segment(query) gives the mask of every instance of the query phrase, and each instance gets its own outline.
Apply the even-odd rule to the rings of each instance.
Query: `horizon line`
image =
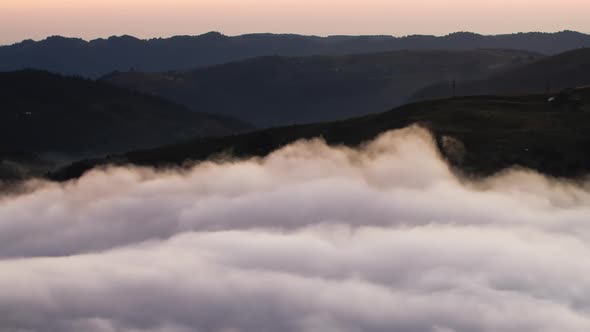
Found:
[[[198,34],[180,34],[174,35],[149,37],[143,38],[128,34],[112,35],[107,37],[87,38],[77,36],[57,35],[49,35],[41,39],[26,38],[12,43],[0,44],[0,47],[12,46],[28,42],[41,42],[53,38],[59,38],[81,40],[88,43],[93,41],[106,40],[116,38],[130,37],[142,41],[147,41],[165,39],[170,39],[178,37],[199,37],[211,34],[217,34],[225,37],[232,38],[246,36],[263,35],[286,36],[296,36],[316,38],[351,37],[387,37],[399,39],[405,38],[422,36],[431,37],[442,38],[457,34],[471,34],[484,37],[505,36],[523,34],[546,34],[575,33],[590,36],[590,33],[567,29],[549,32],[545,31],[521,31],[509,33],[488,34],[484,34],[471,31],[457,31],[439,35],[431,34],[410,34],[404,35],[382,34],[361,34],[357,35],[351,34],[329,34],[325,35],[317,34],[286,33],[272,32],[254,32],[231,35],[218,31],[213,30]]]

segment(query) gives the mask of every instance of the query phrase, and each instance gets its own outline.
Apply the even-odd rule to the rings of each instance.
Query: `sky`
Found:
[[[142,38],[161,37],[176,35],[195,35],[211,31],[217,31],[230,35],[258,32],[291,33],[322,35],[347,34],[380,34],[401,36],[411,34],[427,34],[442,35],[458,31],[470,31],[486,34],[537,31],[555,32],[567,29],[590,33],[590,22],[587,18],[590,8],[590,1],[580,0],[402,0],[176,0],[1,0],[0,5],[0,45],[28,39],[42,39],[47,36],[58,35],[88,39],[127,34]]]

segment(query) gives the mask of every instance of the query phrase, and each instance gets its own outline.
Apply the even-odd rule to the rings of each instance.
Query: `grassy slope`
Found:
[[[45,72],[35,71],[20,71],[18,72],[0,73],[0,162],[8,160],[23,162],[40,163],[39,156],[50,154],[64,158],[79,158],[83,156],[97,156],[112,153],[121,153],[132,149],[153,147],[199,136],[224,135],[243,131],[252,127],[237,120],[196,112],[162,99],[115,87],[107,84],[79,78],[65,77]]]
[[[541,59],[525,65],[494,74],[485,79],[472,81],[458,82],[456,87],[457,95],[470,95],[516,93],[538,93],[550,90],[556,90],[581,86],[590,85],[590,48],[584,48]],[[451,89],[449,82],[444,82],[429,86],[415,93],[409,100],[413,101],[424,100],[449,96]]]
[[[524,166],[557,176],[576,177],[590,172],[590,88],[577,91],[585,103],[576,112],[566,108],[554,108],[546,102],[545,95],[497,96],[484,96],[437,100],[406,105],[388,112],[337,122],[274,128],[241,135],[217,138],[199,139],[149,150],[137,151],[109,159],[84,161],[70,166],[52,175],[52,178],[62,180],[78,177],[85,171],[100,164],[113,163],[158,166],[179,165],[188,160],[203,160],[220,153],[230,152],[238,157],[263,156],[284,145],[299,139],[322,136],[330,144],[342,144],[354,146],[373,138],[386,130],[404,127],[414,123],[419,123],[431,128],[437,138],[448,135],[461,140],[465,145],[467,151],[463,162],[454,164],[468,174],[477,175],[488,175],[514,165]]]

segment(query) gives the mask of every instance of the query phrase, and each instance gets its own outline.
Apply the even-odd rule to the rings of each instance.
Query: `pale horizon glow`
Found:
[[[211,31],[218,31],[227,35],[263,32],[315,35],[391,35],[400,36],[416,34],[443,35],[458,31],[469,31],[484,34],[497,34],[534,31],[551,32],[566,30],[590,32],[590,23],[585,16],[590,10],[590,1],[584,0],[484,0],[480,1],[466,0],[415,0],[411,1],[391,0],[367,0],[363,1],[339,0],[239,0],[88,0],[84,1],[64,0],[3,0],[0,6],[0,44],[8,44],[28,39],[40,40],[53,35],[82,38],[87,40],[115,35],[131,35],[141,38],[168,37],[175,35],[196,35]]]

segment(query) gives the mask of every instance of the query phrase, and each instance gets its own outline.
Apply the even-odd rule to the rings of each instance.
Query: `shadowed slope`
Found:
[[[486,79],[473,81],[458,82],[456,88],[457,95],[470,95],[516,93],[538,93],[582,86],[590,85],[590,48],[584,48],[546,58],[518,67],[495,74]],[[451,87],[449,81],[433,85],[416,92],[410,100],[414,101],[448,97],[451,93]]]
[[[99,165],[111,163],[157,166],[181,165],[189,160],[204,160],[221,154],[239,157],[263,156],[284,145],[300,139],[321,137],[331,144],[358,145],[390,129],[401,128],[417,123],[427,127],[432,130],[443,153],[452,164],[468,174],[487,175],[515,165],[531,168],[554,176],[575,177],[587,174],[590,170],[590,89],[577,90],[583,104],[575,112],[568,107],[555,107],[547,103],[544,95],[500,96],[485,96],[439,100],[410,104],[388,112],[343,121],[268,129],[237,136],[194,140],[149,150],[138,151],[110,159],[86,161],[74,164],[51,176],[55,179],[65,180],[78,177],[85,171]]]
[[[192,108],[203,109],[241,119],[262,127],[338,120],[386,110],[402,104],[412,93],[426,85],[446,79],[472,79],[485,77],[491,73],[539,59],[540,55],[523,51],[495,50],[475,50],[471,51],[402,51],[361,55],[298,57],[265,57],[183,72],[148,73],[142,72],[117,72],[107,76],[103,80],[116,85],[164,97]]]
[[[5,160],[15,161],[40,162],[39,157],[53,161],[122,152],[139,148],[147,148],[197,136],[226,135],[251,129],[249,125],[237,120],[196,112],[162,99],[119,88],[103,83],[78,78],[66,77],[39,71],[19,71],[21,72],[0,73],[0,159],[3,163],[0,170],[6,170]]]

